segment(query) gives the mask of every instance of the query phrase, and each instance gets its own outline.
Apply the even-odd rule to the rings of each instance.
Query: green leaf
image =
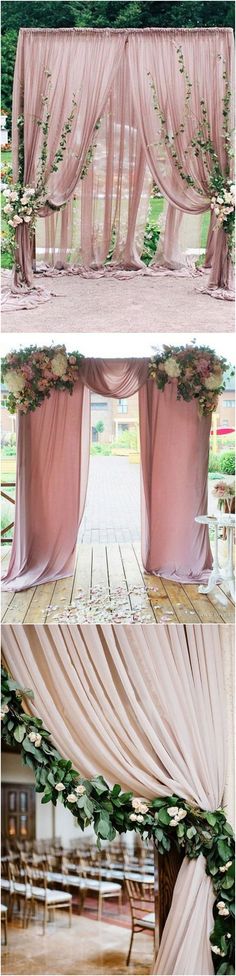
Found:
[[[223,882],[221,884],[221,888],[226,889],[226,890],[231,888],[234,884],[234,878],[229,875],[231,874],[227,873],[225,878]]]
[[[217,845],[218,852],[221,859],[225,864],[230,858],[229,856],[230,854],[230,850],[229,845],[225,842],[221,840],[218,840]]]
[[[52,791],[48,791],[47,794],[46,792],[42,798],[41,803],[44,804],[52,800]]]
[[[97,832],[103,839],[107,839],[109,835],[110,829],[110,822],[106,820],[102,819],[99,819],[97,826]]]
[[[44,758],[42,754],[40,752],[40,748],[35,748],[34,744],[27,738],[25,738],[22,743],[23,749],[27,752],[31,753],[33,755],[37,758],[38,763],[42,763],[44,762]]]
[[[108,786],[102,776],[99,776],[90,781],[92,786],[96,791],[99,795],[103,793],[108,791]]]
[[[213,827],[215,826],[217,820],[216,815],[210,812],[206,812],[205,814],[205,818],[208,823]]]
[[[121,788],[119,784],[115,784],[113,787],[112,792],[112,796],[116,798],[118,797],[121,791]]]
[[[17,726],[14,731],[14,736],[15,740],[19,743],[23,743],[22,742],[26,733],[26,726],[22,724]]]
[[[158,822],[162,823],[165,825],[169,825],[170,821],[170,818],[165,807],[163,807],[159,810],[158,815]]]
[[[160,829],[162,828],[156,828],[155,831],[155,838],[157,838],[157,840],[161,842],[163,840],[163,836],[164,836],[163,830]]]
[[[190,840],[195,836],[197,832],[195,827],[194,826],[190,826],[192,827],[188,828],[186,833],[189,840]]]

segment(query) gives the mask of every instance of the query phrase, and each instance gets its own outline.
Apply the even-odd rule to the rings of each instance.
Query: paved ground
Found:
[[[134,542],[140,540],[140,470],[139,465],[130,463],[127,457],[114,457],[92,456],[90,460],[90,468],[86,506],[78,537],[79,541],[92,544],[97,543]]]
[[[90,468],[87,497],[85,511],[79,533],[78,541],[91,544],[100,542],[105,544],[129,542],[134,543],[140,539],[140,467],[136,464],[131,464],[127,457],[111,457],[95,456],[90,458]],[[214,486],[214,481],[209,481],[209,491],[208,508],[209,514],[214,514],[217,510],[217,500],[211,493]]]
[[[41,278],[37,276],[36,282],[55,294],[50,301],[27,311],[14,311],[2,314],[2,329],[6,332],[91,332],[177,332],[228,332],[234,330],[234,303],[215,299],[199,291],[206,279],[191,277],[186,278],[156,277],[144,277],[139,275],[127,280],[113,278],[85,279],[76,276],[52,278]]]

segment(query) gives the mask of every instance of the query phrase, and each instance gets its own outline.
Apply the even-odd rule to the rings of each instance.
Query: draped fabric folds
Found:
[[[222,804],[227,766],[223,662],[225,625],[191,626],[174,625],[158,628],[147,625],[134,628],[120,626],[86,627],[15,627],[2,625],[3,653],[6,664],[16,680],[34,690],[34,700],[27,702],[26,708],[41,718],[51,732],[57,747],[86,778],[101,773],[111,785],[115,782],[148,799],[176,793],[192,803],[212,811]],[[153,972],[161,974],[213,974],[213,968],[209,942],[212,920],[213,893],[210,878],[206,876],[203,858],[190,862],[185,858],[181,867]]]
[[[36,584],[58,579],[73,573],[78,528],[84,511],[88,473],[90,430],[90,403],[89,390],[103,396],[128,397],[139,391],[142,499],[141,517],[142,556],[145,569],[168,578],[188,582],[205,581],[212,564],[208,527],[195,523],[195,516],[207,513],[207,489],[210,418],[199,418],[196,399],[189,403],[177,400],[175,383],[167,384],[164,391],[158,391],[152,379],[148,381],[148,359],[102,360],[86,359],[81,367],[80,379],[74,388],[72,396],[62,391],[55,391],[36,411],[18,417],[17,482],[14,536],[9,568],[4,580],[3,588],[20,590]]]
[[[139,391],[142,499],[141,517],[142,556],[145,569],[168,578],[188,582],[205,581],[212,564],[208,527],[195,523],[195,516],[207,513],[207,489],[210,418],[199,418],[196,399],[189,403],[177,400],[175,383],[167,384],[164,391],[159,391],[152,380],[148,380],[148,359],[115,360],[86,359],[81,367],[80,379],[74,388],[72,396],[57,390],[34,411],[18,417],[17,482],[14,536],[9,568],[4,580],[4,589],[21,589],[73,574],[76,544],[79,526],[84,510],[88,475],[90,430],[90,399],[89,390],[103,396],[128,397]]]
[[[209,209],[208,176],[201,157],[193,157],[188,165],[201,191],[202,197],[182,180],[167,150],[161,147],[157,113],[154,108],[150,80],[152,76],[170,131],[176,131],[182,120],[185,109],[185,93],[184,76],[180,74],[177,51],[180,44],[192,85],[193,109],[178,140],[179,156],[186,167],[185,149],[199,117],[201,97],[205,99],[210,123],[211,138],[224,171],[225,160],[222,148],[223,62],[231,78],[233,32],[229,29],[176,30],[172,29],[120,30],[74,29],[44,30],[22,28],[19,35],[14,80],[13,115],[13,158],[15,179],[18,172],[18,136],[17,119],[24,111],[24,179],[27,184],[34,184],[42,139],[41,130],[35,123],[41,112],[41,95],[47,85],[45,70],[50,74],[50,118],[46,174],[48,178],[48,204],[40,213],[46,218],[45,238],[39,237],[40,255],[59,270],[66,269],[87,275],[134,272],[155,273],[160,264],[181,274],[181,261],[178,249],[178,232],[182,213],[199,214]],[[163,252],[150,271],[141,260],[148,201],[153,178],[169,203]],[[224,230],[215,230],[210,288],[230,289],[232,272]],[[27,286],[32,285],[32,260],[29,228],[20,225],[17,230],[19,256]],[[66,152],[57,172],[49,174],[61,131],[71,109],[73,93],[77,104]],[[86,161],[88,151],[95,144],[94,157],[87,170]],[[52,209],[63,204],[67,207],[59,214],[52,214]],[[20,287],[16,271],[12,291]],[[210,251],[207,255],[207,268],[211,257]],[[112,263],[105,264],[108,254]],[[86,175],[79,183],[85,167]]]

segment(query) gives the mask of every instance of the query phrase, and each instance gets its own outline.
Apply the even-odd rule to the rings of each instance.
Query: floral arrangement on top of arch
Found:
[[[52,347],[42,347],[32,346],[12,352],[2,359],[2,379],[9,391],[5,405],[10,413],[15,414],[17,411],[27,413],[36,409],[46,397],[49,397],[53,389],[66,390],[72,395],[74,386],[78,379],[81,363],[84,357],[77,352],[67,353],[64,344]]]
[[[9,391],[5,405],[10,413],[20,412],[27,413],[37,408],[46,397],[49,397],[53,389],[68,390],[71,394],[79,376],[79,370],[84,357],[77,352],[67,353],[64,344],[53,347],[40,347],[34,346],[10,352],[2,360],[2,381]],[[189,345],[176,347],[164,345],[163,352],[154,356],[149,365],[149,377],[155,379],[159,389],[164,390],[166,383],[177,381],[177,399],[188,401],[198,399],[199,416],[210,414],[216,408],[218,395],[224,390],[223,374],[228,368],[227,360],[223,357],[217,356],[213,349],[203,346],[198,347],[193,343]]]
[[[2,667],[2,704],[1,711],[3,740],[10,746],[20,743],[23,762],[32,768],[35,774],[36,791],[42,794],[42,803],[52,802],[55,806],[59,799],[72,813],[82,830],[92,823],[100,845],[103,840],[113,840],[116,834],[135,829],[144,838],[152,838],[160,854],[166,854],[174,841],[178,849],[191,860],[203,855],[206,862],[206,873],[210,876],[215,897],[213,912],[214,924],[210,937],[211,948],[215,972],[222,974],[234,974],[234,847],[233,832],[221,808],[213,812],[200,809],[177,795],[156,798],[151,801],[134,797],[132,792],[122,792],[120,785],[116,784],[111,789],[100,774],[90,780],[81,777],[70,761],[63,758],[53,745],[50,734],[44,727],[41,719],[33,717],[23,710],[22,697],[34,698],[31,690],[21,688]]]
[[[177,381],[177,399],[184,399],[185,401],[198,400],[198,411],[200,416],[210,415],[216,408],[219,394],[224,390],[224,373],[229,367],[226,358],[216,355],[215,351],[205,345],[197,347],[194,343],[189,345],[176,347],[164,345],[163,352],[154,356],[149,367],[149,374],[151,378],[155,379],[158,389],[164,390],[166,383]]]

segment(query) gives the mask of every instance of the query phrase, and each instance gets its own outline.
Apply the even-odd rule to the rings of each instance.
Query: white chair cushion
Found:
[[[141,924],[145,926],[145,928],[155,929],[155,913],[147,913],[140,921]]]
[[[6,914],[7,912],[7,906],[6,906],[2,904],[1,905],[1,912],[2,914]]]
[[[32,897],[40,901],[45,901],[49,904],[50,903],[56,904],[63,903],[73,900],[71,894],[54,890],[41,888],[32,886]]]

